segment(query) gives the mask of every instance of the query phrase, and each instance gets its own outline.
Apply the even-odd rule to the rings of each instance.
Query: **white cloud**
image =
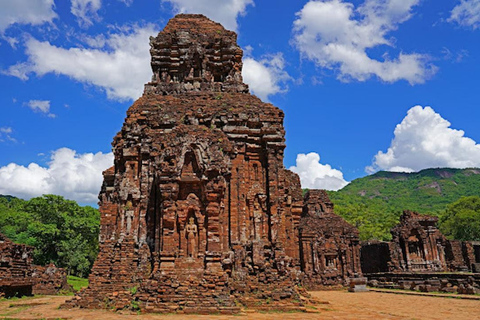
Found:
[[[462,26],[468,27],[472,27],[473,29],[477,29],[480,25],[480,0],[461,0],[459,4],[455,6],[451,12],[451,15],[447,21],[457,23]]]
[[[301,182],[302,188],[317,189],[338,190],[350,183],[345,180],[341,171],[334,169],[328,164],[324,165],[320,163],[320,154],[312,152],[307,154],[298,154],[296,160],[296,166],[292,166],[288,169],[299,175]]]
[[[27,104],[29,108],[36,112],[39,111],[43,113],[48,113],[50,110],[50,101],[46,100],[30,100]]]
[[[16,139],[12,137],[13,129],[10,127],[0,127],[0,142],[10,141],[11,142],[17,142],[17,140]]]
[[[277,53],[275,54],[267,55],[258,61],[248,56],[244,58],[242,75],[244,80],[249,86],[252,92],[262,99],[267,101],[269,96],[287,91],[286,82],[291,79],[291,78],[285,70],[285,62],[282,53]]]
[[[164,2],[170,2],[178,12],[185,13],[192,13],[203,14],[205,15],[214,21],[222,24],[227,29],[237,31],[238,26],[237,21],[237,17],[239,16],[245,15],[247,7],[254,4],[254,0],[161,0]]]
[[[386,153],[379,151],[374,158],[372,166],[366,168],[367,172],[372,173],[378,170],[382,170],[402,172],[409,172],[418,171],[426,168],[445,167],[457,168],[476,167],[480,167],[480,145],[470,138],[464,136],[464,131],[450,128],[451,123],[443,118],[430,107],[415,106],[409,110],[406,117],[396,127],[394,133],[394,137]]]
[[[54,114],[50,113],[50,101],[46,100],[30,100],[27,104],[28,107],[35,112],[40,112],[45,114],[49,117],[51,118],[55,118],[57,116]]]
[[[77,154],[76,151],[66,148],[62,148],[53,152],[47,167],[43,167],[35,163],[31,163],[27,167],[11,163],[8,165],[0,168],[0,194],[8,194],[27,199],[45,194],[55,194],[84,203],[95,203],[102,183],[102,171],[113,165],[113,153],[104,154],[100,152],[96,153]]]
[[[29,80],[28,73],[31,72],[31,66],[27,63],[18,63],[18,64],[11,66],[6,70],[0,70],[0,73],[7,75],[16,77],[24,81]]]
[[[71,0],[71,13],[77,17],[78,22],[80,26],[87,27],[93,25],[93,21],[97,21],[100,19],[97,12],[102,6],[101,0]]]
[[[0,34],[3,34],[8,27],[16,23],[21,24],[39,25],[44,23],[51,22],[57,16],[53,9],[55,8],[54,0],[4,0],[0,2]]]
[[[0,129],[0,133],[4,133],[7,134],[12,133],[12,128],[10,127],[1,127]]]
[[[393,46],[394,39],[387,35],[398,28],[398,25],[410,18],[412,9],[421,0],[367,0],[356,9],[352,3],[341,0],[310,0],[297,15],[297,19],[294,23],[294,32],[293,43],[303,56],[315,62],[319,67],[338,70],[338,78],[345,81],[352,79],[363,81],[375,76],[386,82],[405,80],[412,84],[423,83],[436,72],[436,67],[428,63],[428,56],[416,53],[407,54],[402,52],[397,57],[392,59],[386,54],[379,60],[370,57],[366,50],[384,45]]]
[[[18,77],[23,80],[28,79],[29,74],[34,73],[39,77],[49,73],[67,76],[78,81],[96,86],[105,90],[109,98],[121,100],[136,99],[143,93],[143,84],[149,81],[151,76],[149,37],[159,33],[152,24],[145,27],[138,27],[124,28],[117,33],[111,34],[105,39],[104,46],[100,48],[64,48],[53,45],[47,41],[43,42],[30,38],[26,43],[26,53],[28,57],[28,62],[23,62],[12,66],[2,73]],[[98,42],[98,47],[103,43]]]

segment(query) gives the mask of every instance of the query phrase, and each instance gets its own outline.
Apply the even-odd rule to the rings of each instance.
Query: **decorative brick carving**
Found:
[[[391,230],[392,236],[392,242],[370,242],[362,243],[361,253],[362,269],[365,273],[390,272],[431,272],[458,271],[471,271],[475,262],[475,247],[473,243],[467,241],[447,240],[437,227],[438,217],[423,215],[410,211],[405,211],[400,219],[400,223]]]
[[[300,249],[302,269],[304,273],[303,277],[305,286],[309,289],[317,289],[329,285],[347,285],[350,277],[356,277],[361,276],[359,234],[357,229],[348,223],[342,218],[334,213],[334,206],[327,194],[324,190],[308,190],[305,196],[304,202],[303,215],[300,224],[300,241],[301,245]]]

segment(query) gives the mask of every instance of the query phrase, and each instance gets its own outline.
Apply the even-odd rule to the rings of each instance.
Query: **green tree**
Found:
[[[67,200],[60,196],[50,195],[46,195],[26,201],[19,199],[6,200],[0,197],[0,230],[13,241],[34,246],[34,260],[36,264],[44,265],[52,262],[58,266],[66,268],[69,273],[80,277],[85,276],[89,273],[98,252],[98,240],[100,217],[99,211],[91,207],[81,207],[75,201]]]
[[[471,196],[469,197],[462,197],[457,201],[447,206],[445,213],[441,216],[440,223],[440,229],[448,238],[459,240],[480,240],[480,197],[476,196]]]

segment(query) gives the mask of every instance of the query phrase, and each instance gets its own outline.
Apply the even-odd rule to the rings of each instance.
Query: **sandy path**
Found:
[[[352,294],[344,291],[325,291],[321,292],[312,292],[313,296],[322,301],[327,301],[330,303],[318,305],[314,309],[308,307],[309,313],[253,313],[249,312],[242,315],[229,316],[171,315],[146,314],[142,315],[117,313],[103,310],[86,310],[82,309],[62,310],[58,309],[59,305],[72,297],[52,296],[6,301],[0,301],[0,319],[10,318],[15,319],[68,319],[91,320],[103,319],[108,320],[132,320],[136,319],[143,320],[164,319],[168,320],[189,319],[195,320],[200,319],[212,319],[216,320],[233,319],[283,319],[290,320],[313,319],[366,319],[370,320],[381,319],[425,319],[429,320],[462,319],[480,320],[480,301],[445,298],[401,295],[373,292]]]

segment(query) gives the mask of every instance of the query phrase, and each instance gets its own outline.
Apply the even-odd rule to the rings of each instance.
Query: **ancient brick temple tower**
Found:
[[[152,312],[237,312],[239,304],[251,307],[285,309],[301,307],[294,284],[301,278],[298,224],[302,214],[303,201],[298,176],[283,167],[284,142],[283,111],[250,95],[242,79],[242,51],[236,42],[236,34],[201,15],[177,15],[151,43],[153,80],[146,85],[144,95],[131,106],[122,129],[114,139],[115,165],[104,173],[104,182],[100,196],[101,225],[100,238],[100,252],[90,276],[90,287],[75,298],[72,304],[87,307],[133,307]]]

